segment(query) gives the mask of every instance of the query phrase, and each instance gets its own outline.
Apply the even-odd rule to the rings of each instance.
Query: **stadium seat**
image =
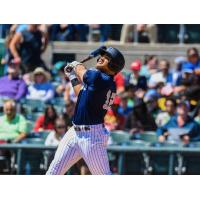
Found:
[[[32,113],[32,114],[28,116],[32,118],[30,119],[29,117],[30,120],[35,122],[37,120],[39,116],[43,115],[43,113],[41,112],[34,112],[36,113]]]
[[[54,105],[64,106],[66,104],[63,97],[57,97],[53,99],[52,98],[51,103]]]
[[[5,52],[5,49],[4,40],[0,39],[0,61],[3,57]],[[4,72],[4,67],[3,64],[2,66],[0,62],[0,77],[3,76]]]
[[[141,147],[150,146],[150,143],[142,140],[131,140],[131,142],[130,140],[128,144],[136,147]]]
[[[113,143],[116,144],[121,144],[128,143],[130,140],[130,136],[132,136],[128,133],[124,131],[112,131],[111,134],[111,138]]]
[[[150,132],[145,132],[141,134],[139,134],[139,139],[147,142],[154,143],[152,142],[157,142],[158,140],[155,132],[152,132],[148,131]]]
[[[34,127],[34,122],[32,121],[27,121],[27,129],[29,134],[33,129]]]
[[[26,138],[23,142],[23,143],[32,144],[44,144],[45,140],[42,138]]]
[[[46,105],[45,104],[43,101],[30,99],[24,99],[22,100],[21,101],[22,107],[26,110],[24,111],[29,113],[32,112],[43,112]]]

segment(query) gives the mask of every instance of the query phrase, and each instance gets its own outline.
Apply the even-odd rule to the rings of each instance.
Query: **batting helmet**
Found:
[[[106,48],[102,48],[100,51],[100,55],[107,55],[110,59],[111,57],[111,59],[108,66],[109,66],[110,70],[116,73],[120,72],[124,67],[125,63],[125,61],[124,57],[121,52],[117,49],[112,47],[108,47]]]

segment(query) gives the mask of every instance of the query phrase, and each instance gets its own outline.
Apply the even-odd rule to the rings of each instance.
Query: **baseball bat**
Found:
[[[102,49],[105,50],[106,50],[106,46],[101,46],[91,52],[90,53],[87,57],[80,61],[80,63],[84,63],[97,56],[100,55]],[[67,69],[67,65],[64,69],[65,74],[71,72]]]
[[[93,51],[85,58],[81,61],[79,62],[83,63],[86,62],[91,59],[99,55],[100,55],[102,49],[106,50],[106,47],[105,46],[101,46],[99,47]]]

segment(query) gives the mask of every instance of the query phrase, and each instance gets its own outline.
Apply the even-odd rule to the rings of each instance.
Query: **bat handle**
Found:
[[[86,62],[94,57],[94,56],[89,55],[88,57],[80,61],[82,63]]]

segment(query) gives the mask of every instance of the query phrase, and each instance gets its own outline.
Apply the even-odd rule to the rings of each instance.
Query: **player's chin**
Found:
[[[97,63],[96,66],[97,69],[103,69],[103,65],[99,63]]]

